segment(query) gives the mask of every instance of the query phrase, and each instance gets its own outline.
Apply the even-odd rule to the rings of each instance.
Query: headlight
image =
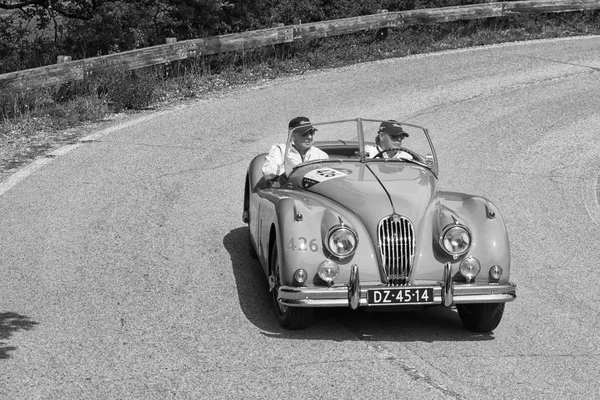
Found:
[[[481,269],[479,261],[473,257],[467,257],[460,263],[459,270],[461,274],[465,277],[467,283],[472,283],[477,275],[478,275]]]
[[[338,264],[330,260],[325,260],[319,264],[318,269],[317,267],[318,276],[329,285],[331,285],[335,279],[339,274],[340,270]]]
[[[471,235],[467,229],[459,225],[448,225],[444,230],[441,237],[441,242],[443,249],[451,255],[456,256],[463,255],[469,250],[471,243]]]
[[[328,235],[327,244],[329,251],[335,256],[339,258],[345,258],[354,254],[358,240],[357,235],[349,228],[343,225],[339,225],[331,229]]]

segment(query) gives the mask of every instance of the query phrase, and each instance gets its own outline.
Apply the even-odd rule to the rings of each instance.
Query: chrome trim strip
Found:
[[[513,301],[516,299],[516,295],[513,293],[511,294],[498,294],[476,295],[463,296],[461,297],[455,296],[453,304],[458,304],[481,303],[504,303]]]
[[[302,307],[351,307],[350,292],[350,286],[345,284],[328,287],[316,287],[312,288],[283,286],[279,287],[278,299],[283,305]],[[516,300],[516,285],[512,283],[505,284],[454,284],[453,300],[452,305],[474,303],[495,303],[510,302]],[[367,293],[369,289],[390,289],[389,285],[356,285],[358,303],[358,307],[379,307],[380,305],[367,304]],[[446,299],[442,285],[416,285],[410,287],[419,288],[433,287],[434,293],[434,302],[426,305],[443,305]],[[404,304],[382,304],[382,306],[393,307],[405,307],[419,304],[411,303]]]
[[[358,266],[354,263],[351,267],[351,271],[350,276],[348,291],[348,302],[351,309],[355,310],[358,308],[360,301],[360,283]]]
[[[444,289],[443,295],[444,301],[444,306],[449,307],[453,304],[454,285],[452,279],[452,266],[450,262],[447,262],[444,266],[444,285],[443,283]]]

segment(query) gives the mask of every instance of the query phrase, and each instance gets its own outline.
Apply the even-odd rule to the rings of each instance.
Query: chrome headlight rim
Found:
[[[453,223],[448,225],[443,229],[439,238],[439,244],[442,249],[447,253],[452,256],[457,257],[461,256],[469,252],[472,244],[472,236],[470,230],[466,226],[459,224]],[[457,229],[466,233],[468,239],[468,243],[463,249],[458,251],[454,251],[446,247],[445,243],[447,236],[453,229]]]
[[[464,277],[467,283],[473,283],[481,271],[481,263],[477,258],[472,256],[468,256],[461,261],[459,266],[459,270],[460,274]]]
[[[358,236],[356,232],[351,228],[344,224],[334,226],[330,229],[327,235],[325,244],[326,244],[327,249],[332,255],[340,260],[350,257],[355,254],[356,250],[358,246]],[[332,245],[332,240],[335,234],[340,234],[340,233],[352,238],[350,241],[352,243],[352,249],[346,252],[342,253],[334,250],[335,246]]]

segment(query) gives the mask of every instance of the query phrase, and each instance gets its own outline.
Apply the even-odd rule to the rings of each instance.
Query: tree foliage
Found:
[[[299,19],[304,23],[376,13],[379,8],[392,11],[430,7],[441,7],[478,2],[480,0],[0,0],[0,73],[39,66],[52,63],[58,54],[70,55],[77,59],[118,52],[164,43],[167,36],[182,40],[270,27],[274,23],[292,23]]]
[[[52,17],[52,14],[57,14],[67,18],[81,19],[86,20],[93,18],[99,8],[103,7],[111,3],[119,3],[119,0],[0,0],[0,9],[11,10],[20,10],[25,14],[44,12],[48,14]]]

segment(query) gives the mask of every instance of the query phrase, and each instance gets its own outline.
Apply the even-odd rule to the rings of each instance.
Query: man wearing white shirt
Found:
[[[397,158],[411,160],[413,159],[412,155],[399,149],[401,147],[403,139],[410,136],[402,128],[402,126],[397,121],[392,120],[381,123],[375,140],[377,146],[365,145],[365,150],[367,153],[369,158],[373,158],[377,155],[384,158]]]
[[[318,159],[329,159],[328,154],[321,150],[313,146],[314,139],[314,135],[317,129],[313,127],[309,119],[305,117],[296,117],[290,121],[288,128],[292,131],[291,147],[288,156],[288,164],[292,167],[306,161]],[[266,180],[272,180],[285,173],[285,160],[286,144],[278,144],[272,146],[262,168],[263,174]]]

